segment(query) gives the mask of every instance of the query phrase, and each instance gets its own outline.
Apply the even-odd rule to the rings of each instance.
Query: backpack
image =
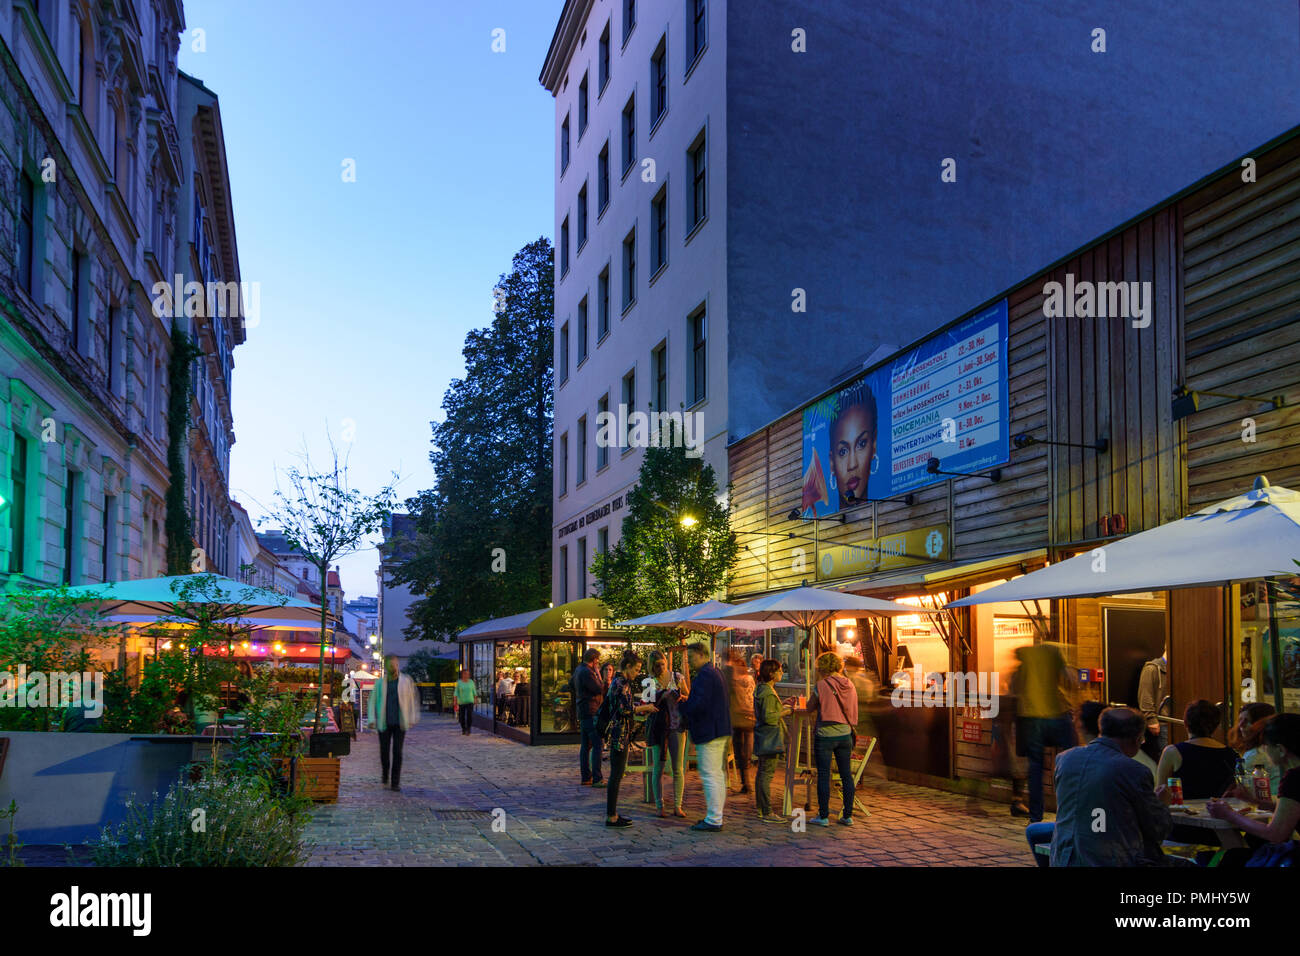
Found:
[[[606,738],[613,715],[611,706],[609,690],[607,690],[603,697],[600,707],[596,716],[596,731],[599,739],[603,740]]]

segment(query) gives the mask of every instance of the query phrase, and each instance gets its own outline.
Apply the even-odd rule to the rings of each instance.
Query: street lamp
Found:
[[[680,519],[680,524],[682,528],[689,529],[698,523],[698,520],[694,517],[690,515],[683,515]]]

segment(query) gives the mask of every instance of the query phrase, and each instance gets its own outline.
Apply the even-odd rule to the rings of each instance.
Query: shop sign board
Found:
[[[846,576],[871,573],[950,559],[950,535],[948,525],[934,525],[867,540],[857,544],[828,546],[819,549],[816,580],[828,580]]]
[[[1005,298],[969,319],[929,339],[889,363],[876,367],[803,410],[802,437],[803,488],[800,509],[804,517],[828,516],[866,500],[894,497],[947,479],[926,470],[931,458],[938,458],[943,471],[971,473],[984,471],[1009,462],[1008,307]]]

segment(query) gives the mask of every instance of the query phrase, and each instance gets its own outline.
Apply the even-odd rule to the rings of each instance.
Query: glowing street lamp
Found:
[[[680,523],[681,527],[688,529],[696,525],[699,521],[694,516],[688,515],[683,515],[680,519]]]

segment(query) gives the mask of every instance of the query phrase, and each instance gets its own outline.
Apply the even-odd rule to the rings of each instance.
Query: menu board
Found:
[[[895,496],[945,479],[926,470],[931,458],[939,458],[942,471],[976,473],[1007,463],[1009,458],[1008,303],[1003,300],[919,345],[893,361],[868,371],[803,411],[803,481],[801,511],[805,517],[830,515],[866,500]]]

